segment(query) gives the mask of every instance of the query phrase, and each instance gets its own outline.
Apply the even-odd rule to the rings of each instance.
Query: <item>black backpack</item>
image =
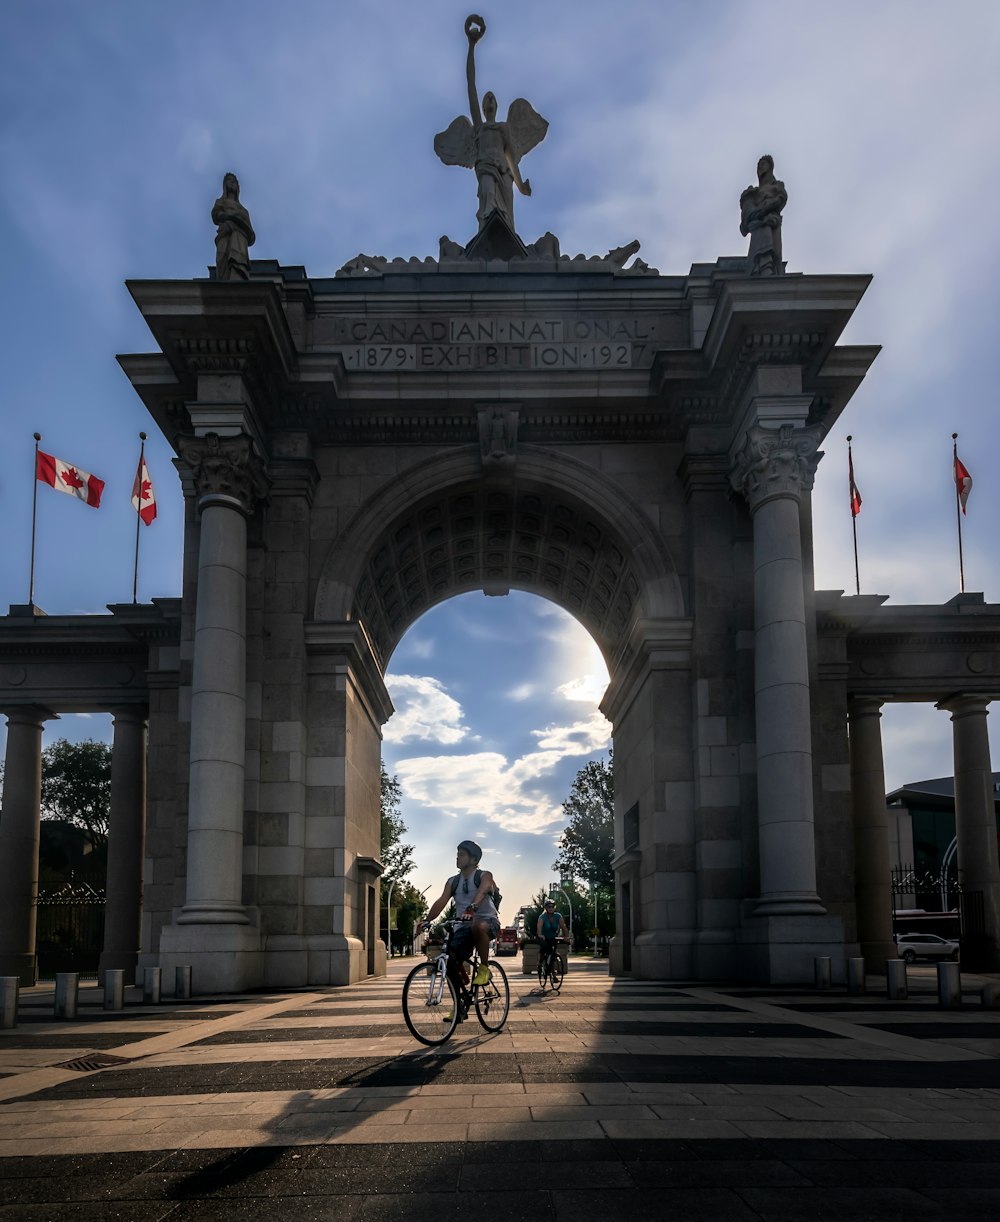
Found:
[[[490,894],[494,905],[498,911],[502,899],[502,895],[494,883],[494,885]],[[453,898],[456,894],[458,881],[461,876],[460,873],[451,879],[451,890]],[[474,884],[477,891],[481,883],[482,875],[482,870],[476,869],[474,876]]]

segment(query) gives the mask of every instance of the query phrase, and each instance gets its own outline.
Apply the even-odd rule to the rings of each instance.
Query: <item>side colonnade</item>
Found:
[[[45,722],[59,717],[52,709],[31,705],[4,709],[8,725],[2,816],[0,820],[0,976],[17,976],[23,986],[33,985],[37,978],[36,941],[41,794],[42,734]],[[98,972],[119,968],[134,977],[140,948],[143,853],[146,812],[146,709],[130,706],[113,710],[114,718],[105,934]]]

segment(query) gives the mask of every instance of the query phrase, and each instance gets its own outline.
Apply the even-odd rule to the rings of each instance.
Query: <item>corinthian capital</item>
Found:
[[[251,439],[245,435],[221,437],[213,432],[199,438],[181,438],[179,445],[181,456],[190,468],[199,497],[224,497],[235,501],[246,515],[252,514],[256,500],[266,494],[269,484],[263,465],[253,450]]]
[[[734,457],[730,477],[733,487],[745,496],[752,512],[768,499],[775,497],[800,497],[801,493],[810,491],[813,485],[816,467],[822,454],[819,450],[820,432],[819,427],[800,427],[784,424],[773,429],[755,425],[750,427]]]

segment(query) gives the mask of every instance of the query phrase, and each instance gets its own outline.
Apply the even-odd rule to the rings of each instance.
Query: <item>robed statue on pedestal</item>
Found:
[[[517,98],[511,103],[506,121],[496,122],[497,100],[492,91],[485,93],[480,112],[475,79],[474,48],[485,32],[486,26],[482,17],[474,14],[466,19],[465,30],[468,39],[467,76],[471,120],[464,115],[456,118],[445,131],[437,134],[434,140],[435,152],[444,163],[474,169],[477,177],[479,205],[477,212],[480,232],[489,218],[496,211],[514,233],[513,185],[525,196],[531,194],[530,181],[521,177],[518,161],[544,138],[549,125],[524,98]]]

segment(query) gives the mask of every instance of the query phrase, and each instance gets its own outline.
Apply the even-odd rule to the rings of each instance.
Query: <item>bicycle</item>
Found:
[[[452,1035],[458,1024],[474,1009],[481,1026],[488,1032],[499,1032],[507,1020],[510,1001],[509,983],[502,967],[492,959],[488,964],[490,978],[485,984],[465,983],[474,981],[479,965],[478,951],[472,952],[470,969],[463,980],[463,959],[450,947],[455,928],[461,921],[445,922],[445,937],[438,954],[432,959],[413,968],[405,979],[402,996],[403,1015],[408,1029],[417,1040],[429,1046],[443,1045]],[[449,958],[454,964],[454,974],[448,972]]]
[[[563,972],[562,963],[558,950],[558,944],[566,939],[556,939],[555,943],[550,951],[545,955],[540,949],[538,965],[538,977],[540,989],[544,993],[547,979],[553,992],[559,993],[563,979]]]

